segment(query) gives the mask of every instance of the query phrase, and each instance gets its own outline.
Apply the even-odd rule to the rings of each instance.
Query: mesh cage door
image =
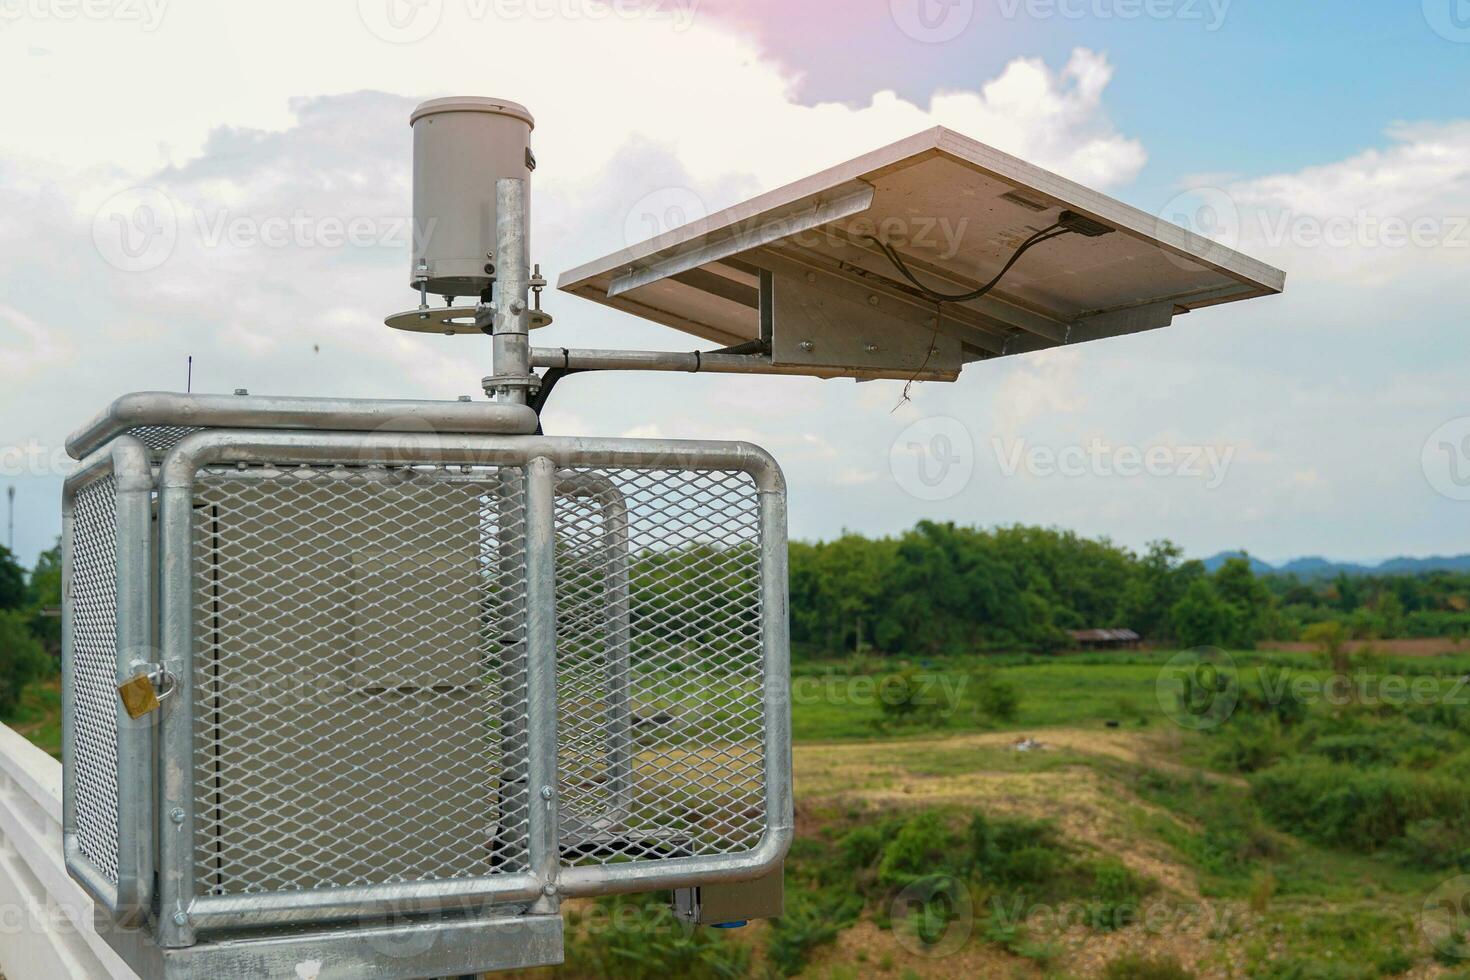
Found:
[[[767,830],[767,673],[761,507],[756,484],[748,472],[713,469],[649,469],[628,467],[562,470],[556,517],[559,738],[562,864],[609,867],[683,857],[716,857],[745,854],[755,848]]]
[[[130,437],[119,437],[89,458],[63,488],[63,592],[62,615],[63,730],[63,843],[68,870],[113,919],[125,925],[137,925],[148,908],[153,876],[153,760],[157,711],[136,720],[129,717],[119,695],[118,684],[155,666],[152,613],[155,492],[145,446]]]
[[[507,542],[520,534],[521,508],[496,470],[469,474],[340,466],[295,469],[209,470],[199,476],[194,497],[195,709],[195,882],[198,893],[220,895],[485,876],[524,868],[525,783],[508,770],[506,747],[524,721],[516,666],[523,641],[523,574],[506,574]]]

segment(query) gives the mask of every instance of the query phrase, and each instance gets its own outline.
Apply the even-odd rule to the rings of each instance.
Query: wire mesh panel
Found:
[[[160,456],[188,435],[201,430],[197,427],[173,425],[146,425],[130,428],[126,434],[135,437],[149,450],[157,456]]]
[[[751,476],[737,471],[650,469],[572,469],[560,474],[555,518],[558,638],[559,763],[563,865],[739,853],[754,848],[765,830],[764,680],[759,497]]]
[[[483,876],[526,868],[524,520],[520,470],[479,467],[318,466],[279,470],[270,467],[208,468],[198,475],[194,497],[195,878],[198,892],[216,895]]]
[[[113,885],[119,881],[119,757],[117,703],[118,643],[118,591],[117,570],[118,514],[116,481],[110,476],[95,481],[80,489],[74,498],[69,546],[71,555],[69,623],[72,662],[73,750],[77,842],[83,856]]]

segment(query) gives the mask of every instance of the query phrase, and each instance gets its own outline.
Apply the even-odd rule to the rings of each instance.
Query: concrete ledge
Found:
[[[62,857],[61,814],[61,764],[9,728],[0,725],[0,970],[8,980],[51,980],[61,978],[137,980],[137,976],[95,930],[93,902],[67,874]]]

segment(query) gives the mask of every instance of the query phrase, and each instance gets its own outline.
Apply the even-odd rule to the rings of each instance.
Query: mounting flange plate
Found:
[[[466,334],[481,334],[480,330],[475,324],[476,308],[472,306],[457,306],[410,310],[392,315],[385,319],[385,324],[394,329],[423,333],[434,333],[447,335]],[[549,325],[554,321],[551,315],[542,311],[532,310],[530,314],[530,328],[535,329]]]

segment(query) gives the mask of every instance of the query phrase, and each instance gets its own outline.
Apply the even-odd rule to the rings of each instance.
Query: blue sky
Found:
[[[526,103],[537,116],[534,256],[551,275],[622,246],[650,211],[717,209],[939,122],[1168,218],[1209,202],[1228,211],[1227,243],[1289,272],[1285,296],[1178,317],[1173,329],[974,367],[955,386],[923,385],[897,410],[899,386],[778,379],[580,377],[557,392],[547,427],[562,433],[747,438],[770,447],[791,476],[793,534],[894,533],[921,519],[1055,524],[1136,547],[1169,536],[1197,556],[1240,547],[1273,561],[1311,553],[1352,560],[1470,551],[1470,349],[1464,331],[1470,307],[1470,4],[1463,0],[1359,4],[1202,0],[625,0],[614,10],[593,0],[365,0],[328,4],[185,4],[176,0],[100,0],[68,18],[66,0],[0,4],[0,86],[26,95],[0,103],[0,480],[18,487],[17,549],[28,562],[59,530],[60,441],[118,393],[181,387],[186,356],[196,356],[196,390],[446,398],[476,390],[489,356],[475,340],[394,336],[380,320],[411,302],[403,283],[408,248],[391,231],[408,210],[409,107],[439,94],[494,94]],[[1004,463],[1018,451],[1079,452],[1093,445],[1183,456],[1208,449],[1227,461],[1217,481],[1208,475],[1012,472]],[[537,339],[547,344],[687,348],[689,339],[568,296],[546,297],[558,323]],[[967,444],[967,481],[942,500],[915,493],[895,447],[946,424]],[[142,269],[119,259],[113,228],[150,200],[174,232],[166,256]],[[260,230],[297,214],[316,232],[324,222],[364,219],[381,233],[355,245],[261,240]]]

